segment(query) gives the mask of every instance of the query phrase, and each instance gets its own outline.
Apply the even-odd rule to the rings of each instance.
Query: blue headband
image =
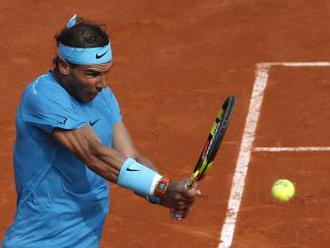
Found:
[[[59,57],[66,60],[71,63],[79,65],[99,64],[111,62],[112,58],[112,52],[110,42],[108,44],[102,47],[84,48],[80,48],[67,46],[61,43],[59,43],[58,52]],[[75,14],[69,21],[67,24],[67,28],[72,28],[76,23],[77,18]]]
[[[111,47],[109,42],[106,46],[100,47],[86,48],[82,48],[70,47],[60,43],[58,49],[58,53],[59,57],[66,60],[71,63],[79,65],[99,64],[111,62],[112,58],[112,52]]]

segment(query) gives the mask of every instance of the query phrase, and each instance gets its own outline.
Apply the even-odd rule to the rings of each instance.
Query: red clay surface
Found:
[[[111,211],[106,223],[102,240],[102,247],[190,247],[217,247],[221,228],[225,217],[228,199],[254,79],[255,64],[260,62],[295,61],[330,61],[328,16],[330,5],[329,1],[217,0],[164,1],[156,3],[150,0],[74,1],[0,0],[1,39],[0,116],[1,131],[0,148],[0,240],[13,219],[16,199],[12,160],[12,148],[15,137],[14,113],[21,94],[28,82],[51,67],[51,60],[55,53],[54,35],[74,13],[107,25],[111,36],[115,59],[115,66],[109,81],[121,104],[124,120],[140,150],[154,161],[163,173],[173,178],[180,178],[189,174],[194,165],[218,108],[228,94],[237,95],[237,102],[231,124],[220,154],[221,166],[215,165],[209,176],[200,185],[205,196],[197,201],[188,219],[178,223],[170,219],[167,210],[149,204],[127,191],[114,186],[111,193]],[[232,247],[328,247],[329,239],[329,165],[330,153],[253,153]],[[329,78],[330,69],[302,68],[294,69],[278,68],[271,71],[256,138],[256,146],[328,146],[330,133],[327,127],[329,122],[327,93],[330,87]],[[278,204],[271,199],[269,189],[274,180],[284,177],[290,178],[297,183],[297,197],[287,204]]]

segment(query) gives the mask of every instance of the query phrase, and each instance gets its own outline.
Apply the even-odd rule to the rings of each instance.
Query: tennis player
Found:
[[[199,190],[195,187],[189,190],[184,187],[186,180],[173,181],[159,174],[154,168],[151,162],[140,154],[134,145],[127,129],[123,123],[118,102],[112,91],[107,85],[106,78],[114,64],[108,35],[102,26],[73,16],[63,30],[56,35],[57,55],[54,61],[54,69],[40,76],[27,86],[16,113],[16,127],[17,133],[14,151],[14,165],[18,200],[16,213],[14,221],[7,231],[2,243],[3,247],[37,247],[74,247],[85,248],[98,247],[104,222],[109,209],[109,194],[108,181],[131,190],[151,202],[167,207],[172,211],[181,211],[183,218],[187,214]]]

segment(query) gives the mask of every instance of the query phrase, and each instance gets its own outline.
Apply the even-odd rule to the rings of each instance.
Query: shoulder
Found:
[[[71,98],[67,91],[58,83],[50,72],[49,72],[40,76],[30,83],[27,87],[23,94],[21,104],[28,108],[34,107],[41,108],[47,108],[53,106],[57,106],[62,107],[66,105],[70,105]]]
[[[69,95],[65,89],[56,81],[53,75],[49,72],[38,77],[33,81],[29,84],[25,91],[24,95],[27,95],[28,97],[32,97],[36,98],[41,97],[49,97],[53,98],[60,97],[69,97]]]
[[[18,114],[22,120],[34,126],[36,126],[44,130],[49,134],[54,128],[69,129],[75,129],[81,127],[86,124],[85,118],[77,113],[73,103],[73,99],[67,92],[55,79],[49,72],[39,77],[29,84],[23,95],[21,102],[18,109]]]
[[[105,104],[109,109],[112,113],[114,117],[117,122],[121,122],[121,118],[120,107],[118,102],[115,96],[109,87],[106,87],[106,88],[102,90],[102,97]]]
[[[114,104],[118,104],[116,97],[113,92],[109,87],[107,87],[102,90],[101,94],[107,104],[113,105]]]
[[[101,93],[104,95],[102,96],[109,97],[114,97],[114,94],[111,89],[107,86],[107,87],[103,89]]]

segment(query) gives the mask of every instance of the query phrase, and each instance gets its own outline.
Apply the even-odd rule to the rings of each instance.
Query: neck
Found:
[[[57,68],[53,68],[55,69],[51,70],[52,73],[56,79],[56,80],[71,96],[71,89],[68,83],[67,84],[66,76],[61,73]]]

